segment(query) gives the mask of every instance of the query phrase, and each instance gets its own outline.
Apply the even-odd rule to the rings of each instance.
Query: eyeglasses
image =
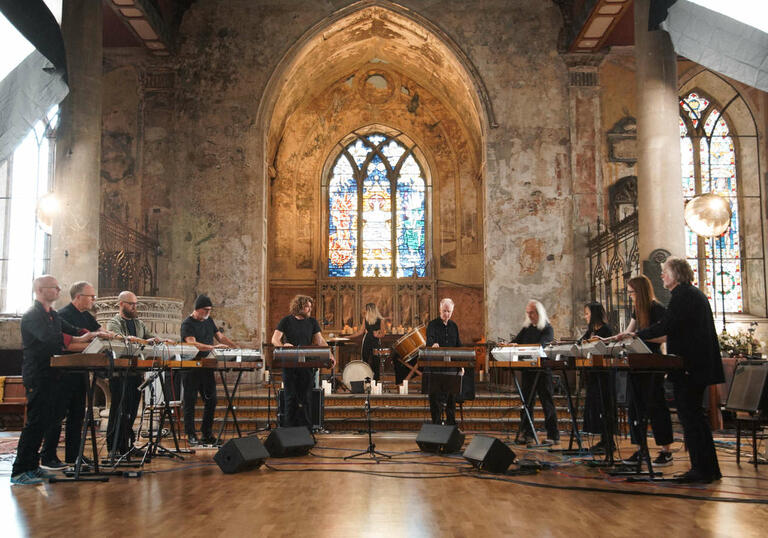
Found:
[[[95,294],[93,295],[79,294],[80,296],[87,297],[94,299],[96,299],[97,296]]]
[[[125,304],[133,306],[137,306],[138,302],[132,302],[122,301],[123,304]]]
[[[58,286],[42,286],[39,288],[44,289],[56,289],[57,291],[61,291],[61,288]]]

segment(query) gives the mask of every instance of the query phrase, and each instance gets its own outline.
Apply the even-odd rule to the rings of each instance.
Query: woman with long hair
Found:
[[[600,434],[600,441],[591,448],[594,453],[603,453],[609,450],[613,450],[614,444],[608,433],[605,421],[608,417],[612,416],[613,404],[610,397],[609,385],[611,378],[609,374],[604,372],[591,372],[587,374],[586,385],[585,406],[584,415],[584,430],[589,433]],[[607,323],[605,310],[602,304],[598,302],[591,302],[584,305],[584,318],[587,323],[587,329],[579,341],[583,342],[588,341],[596,337],[601,338],[607,338],[613,335],[614,331]]]
[[[636,445],[640,445],[640,436],[647,436],[647,422],[649,418],[656,445],[662,449],[653,462],[653,466],[668,466],[672,464],[671,444],[674,440],[670,413],[664,393],[664,374],[633,373],[628,388],[628,396],[631,442]],[[631,321],[624,333],[616,337],[621,338],[626,334],[633,333],[650,326],[661,320],[665,313],[665,308],[656,298],[650,281],[644,274],[630,279],[627,283],[627,291],[632,304]],[[652,353],[661,353],[661,343],[665,341],[665,337],[644,341]],[[642,455],[636,450],[624,463],[636,464]],[[638,415],[644,418],[640,421]]]
[[[378,309],[376,303],[367,303],[364,308],[363,323],[360,330],[351,337],[363,335],[362,346],[361,350],[362,360],[368,364],[372,369],[374,373],[374,380],[379,382],[380,376],[380,366],[378,358],[374,357],[373,350],[381,346],[380,338],[383,336],[382,323],[383,318]]]

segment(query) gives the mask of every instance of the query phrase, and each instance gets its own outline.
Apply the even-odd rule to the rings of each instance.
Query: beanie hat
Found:
[[[194,305],[195,310],[208,307],[212,307],[212,303],[210,298],[204,294],[200,294],[196,299]]]

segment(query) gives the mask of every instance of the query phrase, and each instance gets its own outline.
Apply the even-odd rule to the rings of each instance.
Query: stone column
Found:
[[[583,304],[590,299],[588,253],[588,229],[594,231],[598,217],[604,215],[604,189],[602,173],[602,130],[599,76],[599,67],[605,56],[601,54],[565,54],[563,59],[568,69],[569,87],[568,85],[571,153],[571,168],[573,203],[573,275],[572,300],[575,305]],[[578,327],[582,310],[574,307],[573,314],[573,321]]]
[[[636,0],[634,12],[637,95],[639,252],[641,261],[665,259],[667,255],[685,256],[685,242],[682,191],[676,56],[669,35],[662,30],[648,31],[648,17],[650,0]]]
[[[98,266],[100,195],[102,99],[101,89],[102,67],[102,2],[89,0],[65,0],[63,4],[62,28],[67,54],[70,93],[61,104],[60,118],[56,146],[56,166],[54,192],[60,203],[60,211],[53,222],[51,271],[65,290],[75,281],[87,280],[98,286]],[[59,302],[64,305],[69,299],[68,293],[64,291]]]

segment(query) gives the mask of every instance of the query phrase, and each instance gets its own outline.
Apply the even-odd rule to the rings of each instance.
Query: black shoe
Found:
[[[714,475],[706,475],[694,470],[691,470],[681,475],[674,476],[675,481],[679,483],[692,484],[708,484],[721,479],[722,476],[719,472]]]
[[[201,443],[205,445],[214,446],[219,446],[222,444],[221,443],[216,437],[212,436],[208,436],[201,439]]]
[[[623,463],[629,465],[637,465],[641,460],[641,454],[639,450],[636,450],[631,456],[627,458],[622,460]]]
[[[518,445],[527,445],[535,443],[535,438],[529,435],[521,435],[523,436],[518,436],[515,440],[515,444]]]
[[[673,464],[673,457],[671,452],[660,451],[657,457],[653,461],[653,466],[659,467],[669,466]]]
[[[56,471],[63,470],[68,466],[57,458],[54,459],[42,460],[40,463],[40,468],[47,470]]]
[[[187,442],[189,446],[196,446],[201,444],[200,440],[198,438],[195,434],[188,434],[187,437]]]

